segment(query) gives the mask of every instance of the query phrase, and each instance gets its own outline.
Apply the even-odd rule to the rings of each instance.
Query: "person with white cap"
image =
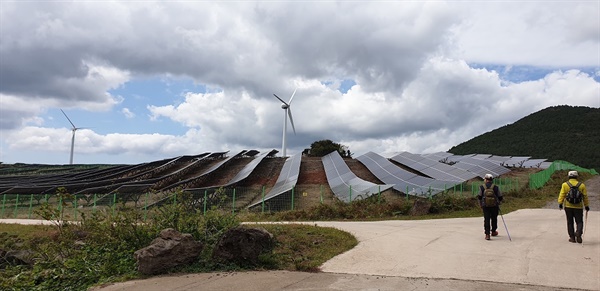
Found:
[[[567,221],[567,229],[569,237],[569,242],[576,243],[582,243],[583,225],[583,209],[589,212],[589,202],[586,187],[584,183],[578,181],[578,171],[568,171],[568,180],[562,184],[558,199],[559,209],[563,210],[563,202]],[[576,222],[576,231],[574,225]]]
[[[484,215],[484,231],[486,240],[490,240],[490,236],[498,236],[497,225],[497,219],[499,211],[499,206],[501,201],[503,201],[503,197],[501,192],[498,186],[493,184],[493,175],[487,173],[484,177],[484,184],[480,186],[480,192],[477,197],[478,199]]]

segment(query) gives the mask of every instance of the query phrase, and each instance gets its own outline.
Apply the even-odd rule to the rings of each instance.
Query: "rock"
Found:
[[[229,230],[221,237],[217,243],[213,252],[213,259],[222,262],[232,262],[244,265],[249,264],[254,265],[258,263],[258,259],[261,254],[272,252],[274,245],[273,235],[263,228],[252,228],[238,227]]]
[[[33,266],[33,257],[34,253],[29,250],[9,250],[7,251],[0,249],[0,269],[1,269],[8,265],[22,265]]]
[[[412,207],[409,212],[409,215],[414,216],[424,215],[428,214],[431,206],[431,202],[426,199],[416,199]]]
[[[202,243],[194,240],[191,234],[183,234],[173,229],[169,228],[161,231],[159,237],[153,240],[150,245],[142,249],[135,251],[134,256],[138,265],[138,271],[143,274],[152,275],[162,273],[173,267],[193,263],[201,254],[203,247]]]

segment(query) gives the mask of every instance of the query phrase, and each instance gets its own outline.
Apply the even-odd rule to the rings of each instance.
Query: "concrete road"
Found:
[[[587,231],[582,244],[568,242],[564,212],[554,209],[526,209],[503,215],[512,241],[508,237],[500,216],[499,221],[500,235],[489,241],[484,240],[482,217],[415,221],[342,222],[311,222],[306,224],[337,228],[352,233],[360,242],[355,248],[328,261],[322,267],[322,273],[312,273],[277,271],[192,274],[158,277],[109,285],[95,289],[104,291],[117,290],[295,290],[565,290],[569,289],[600,290],[600,211],[589,211]]]

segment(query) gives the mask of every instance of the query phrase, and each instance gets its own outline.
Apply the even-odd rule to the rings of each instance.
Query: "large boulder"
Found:
[[[232,262],[243,265],[255,265],[258,261],[259,255],[271,252],[274,246],[274,242],[273,235],[263,228],[254,228],[238,227],[229,230],[221,237],[217,243],[213,252],[213,259],[222,262]]]
[[[5,251],[7,250],[0,249],[0,270],[10,265],[20,265],[33,266],[33,262],[34,252],[27,250],[11,250]]]
[[[194,240],[191,234],[183,234],[173,229],[169,228],[161,231],[159,237],[153,240],[150,245],[142,249],[135,251],[134,256],[138,265],[138,271],[143,274],[150,275],[162,273],[173,267],[189,264],[197,260],[201,253],[203,248],[203,243]]]

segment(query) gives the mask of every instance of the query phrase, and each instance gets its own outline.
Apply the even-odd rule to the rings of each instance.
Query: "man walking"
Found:
[[[500,203],[503,199],[502,194],[498,186],[493,184],[493,176],[490,174],[486,174],[484,177],[484,184],[480,186],[480,192],[478,196],[479,202],[483,212],[484,218],[484,231],[486,240],[490,240],[490,236],[498,236],[497,225],[497,219],[499,211],[499,207]]]
[[[567,229],[569,237],[569,242],[576,243],[582,243],[583,225],[583,212],[584,206],[586,211],[589,211],[589,202],[586,188],[584,183],[578,181],[578,171],[568,171],[568,181],[564,182],[562,185],[558,199],[559,209],[563,210],[563,202],[564,204],[564,208],[567,220]],[[574,229],[574,223],[575,221],[577,230]]]

